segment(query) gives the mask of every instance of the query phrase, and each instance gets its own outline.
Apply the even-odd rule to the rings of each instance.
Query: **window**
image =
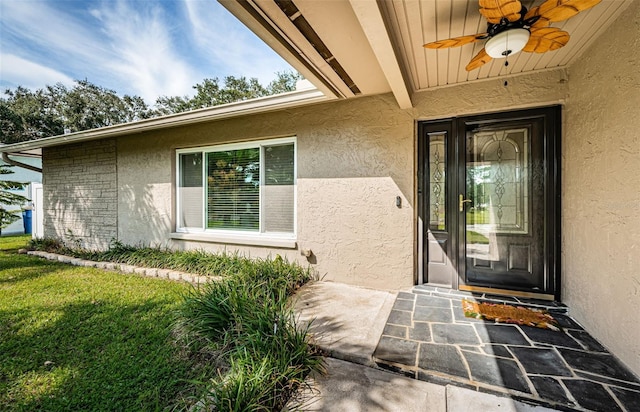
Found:
[[[261,235],[285,235],[291,237],[295,231],[295,186],[296,182],[295,153],[295,138],[287,138],[259,142],[225,145],[194,149],[177,150],[177,231],[182,232],[191,232],[238,233]]]

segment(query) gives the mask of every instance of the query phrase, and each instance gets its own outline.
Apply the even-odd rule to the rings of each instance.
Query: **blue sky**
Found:
[[[115,90],[119,95],[132,94],[142,96],[150,105],[159,96],[192,95],[192,86],[206,78],[223,77],[228,75],[255,77],[265,85],[275,78],[275,72],[293,69],[215,0],[0,0],[0,89],[13,88],[19,85],[35,89],[60,82],[70,86],[74,79],[86,79],[95,84]]]

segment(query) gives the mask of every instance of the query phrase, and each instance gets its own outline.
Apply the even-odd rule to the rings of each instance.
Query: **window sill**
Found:
[[[294,249],[297,247],[297,243],[295,239],[280,238],[259,236],[226,235],[222,234],[198,233],[175,232],[170,235],[170,239],[178,240],[193,241],[213,243],[229,244],[257,246],[283,248],[290,249]]]

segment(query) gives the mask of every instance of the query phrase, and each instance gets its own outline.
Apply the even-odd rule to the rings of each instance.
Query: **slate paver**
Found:
[[[616,397],[628,411],[640,411],[640,391],[634,391],[615,387],[611,387],[612,391]]]
[[[391,324],[407,326],[411,326],[411,312],[407,311],[391,310],[387,323]]]
[[[463,355],[466,359],[473,379],[482,382],[497,386],[500,386],[526,393],[531,393],[527,381],[515,361],[501,358],[496,358],[492,356],[468,352],[464,352]]]
[[[419,344],[416,342],[392,337],[382,336],[376,348],[373,356],[378,359],[410,366],[415,366],[417,353]]]
[[[412,293],[403,292],[399,292],[397,296],[398,299],[401,299],[414,300],[416,295]]]
[[[589,410],[601,412],[613,412],[622,411],[616,402],[601,384],[584,380],[564,380],[563,382],[577,402],[583,407]]]
[[[456,347],[451,345],[444,345],[421,343],[418,356],[418,365],[421,369],[435,371],[469,379],[469,375],[460,353]]]
[[[413,313],[413,321],[427,321],[434,322],[451,323],[453,320],[452,313],[450,308],[433,307],[421,306],[416,306],[416,307]]]
[[[581,325],[579,323],[574,320],[569,316],[561,313],[554,313],[553,316],[554,319],[557,320],[561,328],[568,329],[577,329],[581,330],[583,329]]]
[[[561,328],[567,329],[571,329],[582,330],[584,329],[573,319],[569,316],[565,314],[561,314],[553,313],[553,316],[556,320]]]
[[[409,335],[409,339],[424,342],[432,342],[430,327],[428,322],[414,322],[414,327],[408,329]]]
[[[557,379],[547,376],[532,376],[528,378],[533,384],[536,390],[542,398],[564,404],[568,404],[570,402],[564,389]]]
[[[446,298],[437,297],[422,295],[418,295],[416,301],[416,305],[421,306],[439,307],[446,308],[451,308],[451,303],[450,299]]]
[[[582,349],[581,345],[567,334],[562,332],[539,328],[526,326],[520,326],[521,329],[530,340],[542,344],[572,348],[577,349]]]
[[[482,345],[482,349],[484,353],[491,355],[508,358],[513,358],[513,356],[509,350],[503,345],[492,344]]]
[[[570,366],[575,369],[582,370],[612,378],[634,382],[638,380],[624,366],[619,363],[615,357],[607,353],[595,353],[559,348],[560,353]]]
[[[384,335],[401,338],[406,338],[407,336],[407,328],[406,326],[402,326],[390,324],[386,324],[383,330],[382,334]]]
[[[476,295],[427,286],[416,286],[411,293],[400,293],[385,328],[374,357],[378,365],[429,382],[441,384],[458,385],[476,390],[503,393],[506,389],[514,396],[528,399],[546,405],[554,405],[564,410],[617,411],[640,411],[640,380],[615,358],[596,340],[566,313],[567,308],[557,304],[549,303],[550,310],[563,329],[559,331],[466,318],[461,308],[461,299],[487,300],[487,295]],[[518,305],[526,305],[526,299],[514,298]],[[538,300],[535,307],[546,303]],[[507,301],[499,297],[497,303]]]
[[[573,337],[585,350],[592,351],[600,352],[604,352],[607,350],[602,345],[587,332],[583,330],[568,330],[567,333]]]
[[[412,300],[400,299],[396,299],[396,300],[393,306],[393,309],[407,311],[412,311],[414,306],[414,301]]]
[[[534,374],[560,376],[572,376],[572,372],[565,364],[560,356],[555,349],[530,348],[524,347],[514,347],[510,349],[523,366],[528,374]]]
[[[530,342],[525,337],[517,326],[511,325],[484,324],[480,325],[474,325],[482,341],[486,343],[498,343],[514,345],[531,346]]]
[[[470,325],[444,324],[436,324],[432,324],[433,342],[438,343],[458,344],[465,345],[478,345],[480,342],[474,328]]]

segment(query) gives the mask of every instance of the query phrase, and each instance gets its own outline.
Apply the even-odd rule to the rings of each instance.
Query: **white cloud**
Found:
[[[64,13],[51,6],[47,2],[15,1],[4,1],[2,5],[3,9],[3,32],[20,39],[19,44],[10,44],[9,47],[20,49],[21,54],[30,53],[44,57],[53,57],[57,59],[72,56],[74,61],[83,64],[94,61],[96,55],[100,54],[101,44],[100,39],[87,21],[80,21],[69,14]],[[21,49],[26,45],[26,49]]]
[[[92,13],[102,23],[102,31],[112,48],[111,59],[104,64],[111,69],[124,81],[129,82],[139,95],[149,101],[154,101],[158,95],[179,95],[190,94],[194,81],[194,70],[187,64],[176,50],[170,35],[171,28],[166,24],[167,20],[158,4],[148,9],[135,8],[122,0],[115,3],[107,3]]]
[[[67,86],[71,86],[74,80],[63,73],[56,70],[11,54],[1,54],[0,56],[0,79],[3,87],[13,88],[19,86],[23,86],[30,89],[37,89],[42,88],[46,85],[52,85],[56,83],[62,83]]]
[[[2,23],[0,27],[0,46],[2,54],[0,85],[6,87],[21,84],[34,89],[59,82],[71,83],[71,79],[86,79],[100,86],[116,90],[120,94],[138,94],[152,104],[159,95],[184,95],[193,93],[192,86],[208,77],[223,77],[229,75],[257,77],[263,85],[274,79],[276,71],[291,69],[289,65],[214,0],[153,1],[119,0],[91,0],[84,2],[53,0],[10,1],[0,0]]]
[[[186,0],[188,15],[195,43],[203,50],[208,51],[207,55],[210,65],[216,67],[217,71],[223,70],[225,75],[243,75],[249,77],[256,77],[263,85],[274,79],[276,71],[293,70],[289,64],[266,45],[254,34],[218,3]]]

